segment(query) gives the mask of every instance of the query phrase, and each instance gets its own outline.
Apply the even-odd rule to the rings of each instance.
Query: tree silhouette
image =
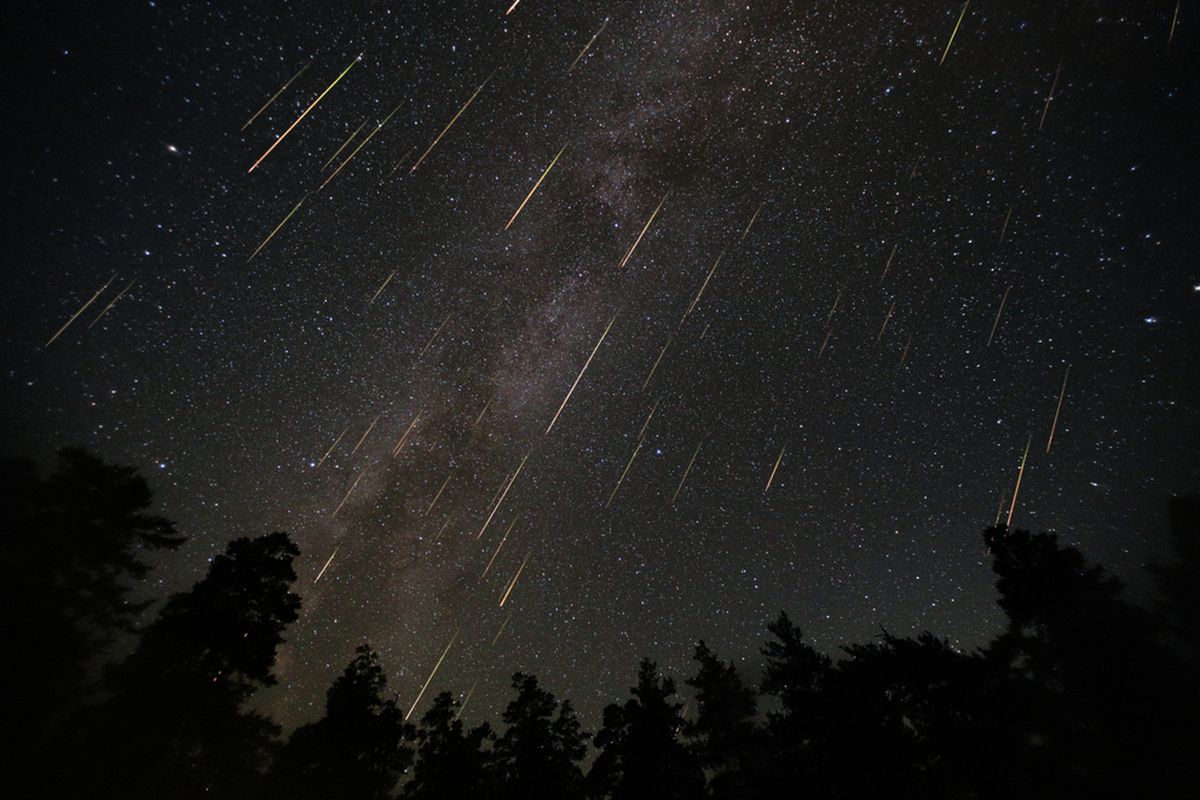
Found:
[[[686,728],[694,752],[709,775],[709,792],[714,797],[722,798],[747,796],[752,790],[757,770],[758,750],[762,743],[756,720],[757,706],[756,694],[752,688],[745,685],[735,666],[722,662],[703,640],[698,643],[693,657],[698,665],[698,672],[685,682],[695,690],[696,715]]]
[[[318,721],[298,728],[289,739],[276,768],[277,782],[292,799],[312,798],[376,800],[389,797],[403,774],[412,763],[413,753],[407,743],[413,739],[413,731],[392,699],[385,699],[387,679],[376,654],[367,643],[356,648],[355,656],[327,691],[325,716]]]
[[[579,764],[587,751],[587,735],[582,729],[569,700],[559,704],[553,694],[541,687],[534,676],[516,673],[511,682],[518,696],[507,705],[502,717],[507,728],[495,744],[494,751],[497,761],[498,795],[503,798],[576,798],[582,793],[583,777]]]
[[[411,779],[405,786],[402,795],[407,800],[435,800],[458,797],[479,799],[490,795],[491,764],[490,753],[484,752],[483,745],[495,738],[486,722],[468,731],[457,717],[459,705],[447,691],[435,696],[431,707],[423,716],[416,735],[418,743],[417,760]]]

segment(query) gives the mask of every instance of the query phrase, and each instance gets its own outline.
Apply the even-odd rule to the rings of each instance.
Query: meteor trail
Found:
[[[515,0],[505,13],[506,16],[512,13],[512,11],[516,8],[520,1],[521,0]]]
[[[666,342],[661,350],[641,388],[644,392],[651,380],[672,340],[673,336],[669,335]]]
[[[610,494],[604,508],[609,507],[617,492],[622,484],[630,469],[634,460],[642,447],[643,442],[639,441],[628,461],[616,485]]]
[[[1045,100],[1043,111],[1039,123],[1038,131],[1042,131],[1049,107],[1051,102],[1054,98],[1054,95],[1061,72],[1062,66],[1062,59],[1060,58],[1057,66],[1055,75],[1049,92]]]
[[[624,268],[643,238],[661,209],[670,192],[668,191],[663,195],[655,209],[643,227],[637,238],[620,263],[618,268]]]
[[[379,413],[362,435],[355,446],[351,451],[351,455],[354,455],[360,448],[379,420],[382,414]]]
[[[685,312],[683,319],[687,318],[697,305],[710,281],[718,267],[722,258],[725,253],[725,249],[722,249],[700,288],[696,296]]]
[[[340,548],[340,543],[335,549],[316,577],[313,582],[314,586],[318,582],[330,565],[336,556],[337,553]]]
[[[427,342],[418,355],[418,362],[436,339],[452,316],[452,314],[448,314],[447,316],[438,327],[432,336]]]
[[[529,452],[522,460],[516,471],[515,471],[497,500],[491,512],[477,535],[476,540],[479,541],[498,510],[501,506],[507,494],[511,488],[532,451]]]
[[[567,147],[565,143],[550,163],[506,224],[504,229],[508,230],[522,210],[532,197],[555,164]]]
[[[448,517],[439,530],[432,541],[433,544],[436,544],[450,523],[451,519],[452,518]]]
[[[385,178],[385,180],[390,179],[400,168],[408,158],[415,150],[415,147],[412,147],[398,160],[393,168]]]
[[[399,455],[413,429],[422,415],[423,411],[418,411],[414,418],[394,448],[392,454],[393,458]]]
[[[567,74],[570,74],[592,45],[605,29],[610,19],[606,18],[601,26],[577,55],[567,70]]]
[[[436,146],[448,131],[474,100],[490,80],[490,75],[478,88],[471,96],[429,146],[416,161],[410,169],[410,174],[415,171],[429,154]]]
[[[1001,245],[1005,238],[1005,236],[1011,217],[1013,210],[1013,205],[1009,205],[1007,213],[1000,233],[999,242]]]
[[[291,125],[283,134],[278,137],[275,141],[252,166],[248,169],[248,173],[253,172],[262,162],[311,111],[363,57],[361,52],[346,68],[305,110]]]
[[[493,639],[490,646],[494,646],[497,642],[508,623],[512,617],[511,612],[501,625]]]
[[[594,348],[551,421],[546,431],[546,435],[548,435],[565,407],[582,377],[608,333],[617,316],[614,314]]]
[[[296,79],[311,66],[311,62],[309,62],[290,78],[242,127],[242,132],[258,118],[290,85]]]
[[[453,475],[453,471],[452,469],[435,495],[428,507],[424,515],[427,516],[432,510],[441,496]]]
[[[253,252],[247,260],[247,264],[256,257],[286,224],[301,206],[308,196],[307,193],[260,244]]]
[[[460,717],[472,696],[475,689],[478,683],[478,679],[476,679],[466,694],[462,702],[460,703],[453,719],[457,721]]]
[[[660,396],[655,402],[644,423],[640,431],[639,430],[638,440],[641,441],[644,437],[648,426],[662,398]]]
[[[1006,527],[1011,527],[1011,524],[1020,487],[1031,442],[1031,435],[1030,435],[1022,457],[1017,480],[1014,490],[1006,522]]]
[[[1177,3],[1174,12],[1170,28],[1168,42],[1168,51],[1170,50],[1175,32],[1180,6],[1180,0],[1177,0]]]
[[[443,651],[436,664],[404,718],[406,723],[417,706],[420,700],[439,669],[444,659],[458,636],[458,630],[456,630],[446,647]]]
[[[136,283],[137,279],[135,278],[120,291],[105,307],[93,320],[88,326],[90,330],[125,294]]]
[[[845,287],[844,286],[839,288],[835,298],[835,300],[827,317],[826,323],[826,327],[830,329],[831,322]]]
[[[898,244],[896,242],[891,250],[890,254],[886,262],[884,271],[880,279],[880,285],[882,285],[887,275],[897,250]]]
[[[342,144],[321,167],[322,171],[327,168],[350,143],[366,125],[370,116],[364,118],[360,125],[356,128]]]
[[[380,286],[370,300],[369,305],[374,303],[374,302],[394,277],[398,271],[394,270]]]
[[[340,172],[358,153],[391,119],[399,110],[403,104],[399,104],[362,140],[350,154],[324,181],[318,191],[322,189],[340,173]]]
[[[361,480],[365,473],[365,469],[358,474],[358,475],[345,495],[334,511],[332,517],[335,517],[346,503],[350,496]]]
[[[782,447],[766,484],[762,493],[765,495],[769,492],[777,471],[781,463],[786,447],[786,441],[783,447]]]
[[[513,520],[495,550],[480,577],[480,581],[485,578],[504,544],[519,518]]]
[[[745,240],[758,216],[765,204],[764,200],[758,207],[751,218],[739,240],[739,244]]]
[[[1048,440],[1046,448],[1046,454],[1050,452],[1057,425],[1059,420],[1070,370],[1070,365],[1066,369],[1058,400],[1055,414]]]
[[[318,462],[315,468],[319,468],[330,455],[348,431],[348,426],[341,433]]]
[[[911,346],[912,340],[912,335],[910,334],[907,340],[900,362],[899,368],[903,369]]]
[[[531,549],[523,561],[503,595],[499,603],[499,607],[503,607],[516,584],[532,553]]]
[[[47,348],[97,299],[108,287],[116,277],[116,273],[87,301],[63,325],[45,344],[43,348]]]
[[[950,49],[968,8],[970,0],[966,0],[963,5],[962,10],[939,62],[939,66],[944,63]]]
[[[475,420],[472,426],[473,428],[478,426],[479,423],[490,406],[492,402],[493,398],[489,398]]]
[[[672,497],[669,505],[673,506],[683,487],[697,457],[703,443],[703,439],[697,446]]]
[[[825,350],[829,342],[832,335],[832,329],[830,328],[827,332],[818,353],[818,360]]]
[[[991,344],[998,326],[1007,298],[1011,289],[1011,284],[1006,289],[995,317],[994,323],[987,341],[987,347]]]
[[[894,300],[886,315],[877,338],[877,344],[880,342],[888,324],[895,310],[896,303]]]

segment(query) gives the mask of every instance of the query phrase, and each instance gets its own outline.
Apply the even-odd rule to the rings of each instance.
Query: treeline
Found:
[[[301,601],[291,588],[298,549],[283,532],[232,541],[191,590],[169,596],[154,622],[139,632],[133,623],[147,607],[130,601],[131,587],[148,574],[147,556],[185,541],[170,521],[149,513],[152,492],[135,470],[111,466],[80,450],[64,450],[52,474],[42,476],[30,461],[2,461],[5,666],[3,722],[7,796],[49,798],[469,798],[481,800],[568,798],[867,798],[1194,797],[1200,703],[1200,499],[1175,499],[1169,506],[1179,562],[1154,573],[1161,601],[1152,612],[1123,601],[1121,582],[1051,535],[995,527],[984,532],[1007,625],[985,649],[964,654],[930,633],[909,639],[884,633],[871,642],[846,646],[837,660],[813,648],[784,613],[768,626],[763,675],[746,676],[702,641],[695,647],[693,672],[684,679],[695,700],[689,714],[673,680],[643,659],[627,700],[607,707],[597,731],[587,731],[568,701],[559,701],[530,675],[516,674],[501,727],[465,725],[451,693],[438,694],[417,724],[408,724],[390,694],[377,654],[363,644],[327,692],[324,716],[283,738],[275,722],[247,708],[253,693],[274,683],[273,665],[286,628],[296,620]],[[118,641],[135,642],[125,658],[110,657]]]

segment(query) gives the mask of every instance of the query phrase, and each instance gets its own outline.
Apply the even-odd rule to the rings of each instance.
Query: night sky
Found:
[[[475,689],[466,716],[498,719],[513,671],[532,671],[597,725],[600,706],[623,697],[644,654],[681,679],[699,637],[757,678],[766,622],[785,608],[823,650],[879,633],[937,632],[965,650],[984,643],[1001,625],[981,529],[1007,517],[1028,441],[1013,525],[1054,532],[1136,583],[1150,559],[1166,557],[1165,498],[1200,489],[1200,282],[1197,187],[1200,129],[1194,2],[936,2],[518,2],[344,2],[339,3],[107,3],[81,14],[76,4],[5,7],[8,69],[2,451],[42,459],[71,443],[141,469],[190,542],[150,575],[149,594],[188,588],[231,537],[287,529],[302,548],[296,587],[304,606],[276,665],[281,683],[257,701],[287,727],[319,716],[325,689],[364,639],[377,648],[406,711],[450,643],[430,691]],[[349,70],[253,171],[247,171],[350,64]]]

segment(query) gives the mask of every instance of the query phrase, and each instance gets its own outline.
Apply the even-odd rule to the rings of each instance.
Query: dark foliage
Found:
[[[498,796],[507,799],[536,797],[551,800],[580,797],[583,789],[583,774],[579,766],[586,752],[588,735],[583,731],[569,700],[559,704],[553,694],[541,687],[534,676],[517,673],[512,677],[512,686],[517,692],[516,698],[509,703],[502,717],[507,728],[494,746]]]
[[[407,800],[437,800],[441,798],[462,797],[479,799],[490,795],[492,761],[490,752],[484,752],[484,746],[495,738],[486,722],[468,731],[458,717],[459,707],[449,692],[442,692],[435,697],[430,709],[423,715],[416,737],[418,742],[417,761],[411,778],[404,788],[403,797]]]

